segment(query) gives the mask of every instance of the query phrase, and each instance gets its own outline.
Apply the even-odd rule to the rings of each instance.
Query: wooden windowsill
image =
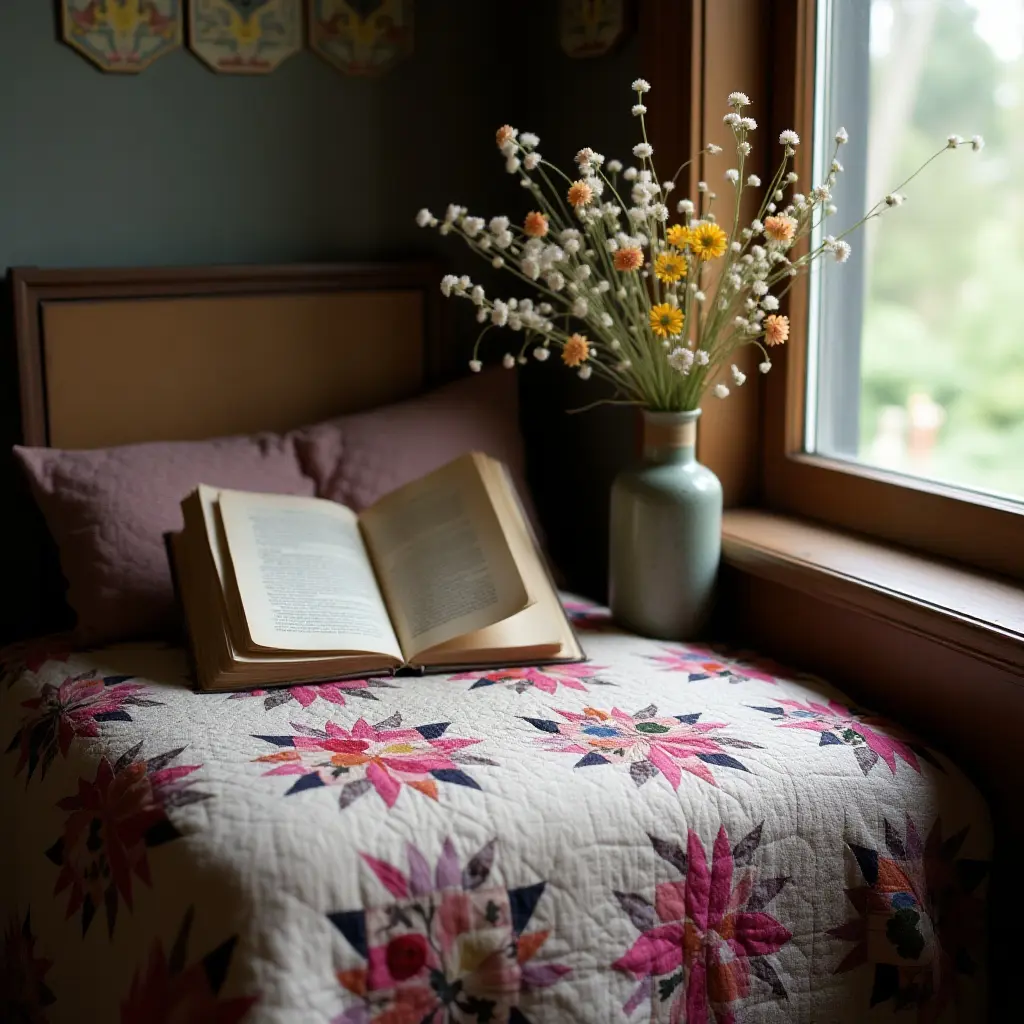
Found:
[[[723,523],[723,562],[737,570],[773,581],[831,603],[852,609],[1018,674],[1024,673],[1024,587],[1003,580],[829,528],[759,510],[736,509],[725,512]]]

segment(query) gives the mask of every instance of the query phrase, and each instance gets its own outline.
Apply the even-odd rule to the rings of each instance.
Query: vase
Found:
[[[643,448],[641,464],[617,475],[611,491],[609,585],[611,611],[618,624],[643,635],[681,642],[697,638],[707,623],[713,605],[721,548],[722,486],[714,473],[695,459],[698,410],[686,412],[643,412]]]

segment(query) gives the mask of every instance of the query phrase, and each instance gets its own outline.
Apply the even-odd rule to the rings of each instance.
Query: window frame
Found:
[[[798,278],[784,303],[791,322],[790,340],[774,362],[774,370],[764,378],[761,489],[764,505],[774,511],[805,517],[987,570],[1024,580],[1024,504],[954,486],[905,476],[848,459],[808,452],[805,443],[811,287],[808,275]],[[771,53],[793,55],[790,74],[785,73],[785,61],[774,65],[771,81],[771,138],[786,128],[794,128],[807,143],[797,150],[795,170],[807,182],[812,171],[815,112],[815,70],[819,0],[792,0],[771,5]]]

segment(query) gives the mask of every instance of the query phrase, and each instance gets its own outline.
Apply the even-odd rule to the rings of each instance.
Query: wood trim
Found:
[[[652,82],[648,131],[662,175],[666,177],[710,141],[726,147],[721,156],[702,158],[684,172],[669,200],[670,210],[684,195],[696,200],[698,180],[705,179],[723,198],[728,187],[723,174],[731,164],[733,139],[722,123],[727,95],[738,88],[755,98],[755,115],[768,106],[767,56],[763,43],[769,12],[762,0],[644,0],[640,13],[645,75]],[[737,355],[737,363],[751,379],[751,386],[734,390],[728,401],[706,400],[698,436],[698,456],[719,476],[727,506],[753,501],[759,486],[758,465],[759,458],[758,427],[761,417],[759,388],[753,382],[759,357],[752,347]],[[759,163],[768,147],[756,147],[747,172],[764,174]],[[732,215],[724,203],[717,208],[724,226],[729,227]],[[755,195],[741,216],[756,216]]]
[[[436,284],[441,271],[430,261],[374,264],[310,264],[165,268],[60,270],[17,268],[11,271],[21,407],[21,443],[32,446],[48,445],[46,395],[41,310],[46,303],[106,299],[126,299],[385,290],[411,289],[424,292],[424,384],[429,388],[453,376],[455,351],[447,341],[447,317]]]
[[[809,454],[804,451],[804,401],[807,371],[809,285],[806,276],[797,280],[785,302],[791,325],[790,341],[775,359],[775,369],[765,378],[761,466],[761,491],[765,506],[782,513],[816,520],[990,572],[1024,580],[1024,505],[952,486],[907,477],[848,461]],[[809,144],[813,127],[816,0],[793,0],[789,3],[771,5],[771,52],[794,54],[793,74],[774,77],[771,134],[792,126]],[[797,150],[796,171],[806,183],[811,171],[812,145]]]
[[[723,559],[727,564],[745,573],[777,583],[825,602],[853,610],[1014,674],[1024,688],[1024,591],[1013,584],[858,537],[765,512],[752,510],[733,510],[725,514],[723,526]]]

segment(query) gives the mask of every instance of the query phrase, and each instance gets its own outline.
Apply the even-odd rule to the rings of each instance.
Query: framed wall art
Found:
[[[62,39],[105,72],[136,73],[142,71],[157,59],[181,46],[183,34],[182,0],[61,0]]]
[[[309,35],[311,48],[345,75],[370,76],[383,74],[413,52],[413,0],[309,0]]]
[[[189,47],[200,59],[216,72],[234,74],[266,74],[272,72],[284,61],[301,50],[303,43],[303,0],[190,0],[189,19]]]
[[[572,58],[591,58],[605,55],[617,47],[629,33],[632,13],[630,0],[560,0],[559,19],[559,30],[560,44],[564,53]]]

